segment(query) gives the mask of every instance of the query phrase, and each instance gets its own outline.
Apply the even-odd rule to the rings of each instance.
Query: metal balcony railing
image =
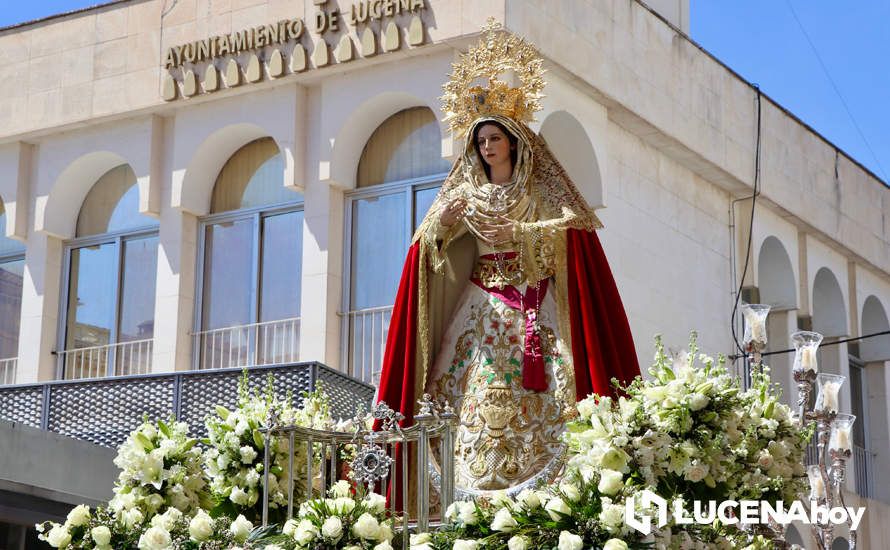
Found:
[[[857,494],[867,498],[873,498],[874,492],[874,483],[871,456],[871,453],[866,449],[855,444],[852,449]]]
[[[300,317],[227,327],[197,332],[193,334],[195,347],[197,351],[196,368],[200,370],[291,363],[299,360],[300,335]]]
[[[205,436],[204,418],[217,404],[232,408],[237,400],[237,388],[243,369],[225,369],[59,381],[37,384],[13,385],[0,387],[0,419],[17,422],[110,447],[116,447],[141,423],[144,415],[152,419],[173,417],[189,424],[191,434],[196,437]],[[302,391],[313,391],[321,381],[331,401],[331,409],[333,417],[352,418],[357,405],[362,404],[368,409],[375,389],[326,366],[315,362],[247,368],[251,387],[265,389],[267,374],[273,374],[275,393],[283,399],[291,391],[296,406],[302,402]]]
[[[374,385],[378,384],[393,306],[376,307],[346,312],[346,332],[345,349],[349,375]]]
[[[74,380],[112,376],[124,376],[150,373],[152,365],[153,339],[145,339],[112,344],[70,349],[58,352],[60,371],[64,373],[63,379]]]
[[[14,384],[15,380],[17,365],[17,358],[9,358],[5,359],[0,359],[0,385]]]

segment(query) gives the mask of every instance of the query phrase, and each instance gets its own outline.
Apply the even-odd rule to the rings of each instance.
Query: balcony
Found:
[[[9,358],[5,359],[0,359],[0,385],[4,385],[13,384],[15,381],[17,365],[17,358]]]
[[[115,376],[84,380],[70,380],[0,387],[0,419],[16,422],[109,447],[116,447],[141,423],[144,414],[153,419],[173,417],[189,424],[192,436],[201,437],[205,436],[204,417],[212,412],[217,404],[232,408],[237,400],[237,390],[242,368],[204,370],[159,374]],[[275,393],[282,397],[291,391],[296,406],[302,402],[302,391],[313,391],[321,381],[331,401],[331,414],[336,418],[352,418],[357,405],[362,404],[369,410],[374,388],[321,364],[312,362],[248,368],[250,387],[264,389],[268,374],[273,374]]]
[[[269,365],[295,362],[299,360],[300,334],[300,317],[228,327],[197,332],[193,334],[196,353],[195,369],[201,370]]]
[[[113,344],[76,348],[57,352],[60,372],[64,374],[63,379],[74,380],[112,376],[125,376],[151,373],[152,367],[153,339],[144,339]]]
[[[346,363],[348,367],[347,372],[352,376],[365,382],[376,385],[378,384],[393,306],[377,307],[350,311],[345,314],[346,323],[344,345],[344,355],[347,359]]]

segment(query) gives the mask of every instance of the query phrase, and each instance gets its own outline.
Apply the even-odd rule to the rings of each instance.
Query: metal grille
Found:
[[[222,369],[213,371],[195,371],[165,374],[107,378],[87,381],[60,381],[41,384],[0,387],[0,418],[64,434],[76,438],[111,447],[119,445],[147,414],[149,418],[164,418],[172,415],[189,424],[193,436],[203,437],[205,433],[204,418],[218,404],[231,408],[237,400],[237,387],[243,369]],[[264,389],[268,374],[272,373],[275,392],[281,399],[291,392],[296,406],[302,405],[301,392],[315,388],[316,380],[324,380],[325,390],[330,396],[334,416],[352,417],[356,404],[363,403],[368,409],[375,389],[316,362],[266,367],[247,368],[251,388]]]
[[[230,409],[236,405],[238,385],[243,371],[235,369],[225,371],[211,372],[205,371],[199,372],[182,380],[179,419],[189,424],[192,435],[198,437],[206,436],[205,415],[212,413],[215,406],[220,405]],[[249,369],[249,390],[263,392],[266,386],[267,376],[271,373],[274,377],[273,387],[277,396],[283,398],[291,391],[296,406],[300,406],[302,402],[301,392],[310,390],[313,385],[312,370],[313,364],[303,364],[296,368],[268,367]]]
[[[319,368],[317,379],[321,381],[327,394],[330,398],[331,410],[331,415],[335,418],[349,419],[354,417],[358,405],[363,403],[366,411],[370,409],[371,402],[375,391],[374,387],[327,367]],[[355,400],[356,395],[367,397],[362,400]]]
[[[38,428],[42,427],[43,405],[43,386],[36,386],[0,387],[0,418]]]
[[[105,446],[116,447],[141,423],[143,416],[153,419],[168,417],[172,411],[174,380],[172,376],[157,377],[126,378],[83,383],[61,384],[52,388],[47,430]]]

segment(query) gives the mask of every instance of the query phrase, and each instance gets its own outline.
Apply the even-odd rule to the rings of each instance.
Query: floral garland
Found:
[[[733,500],[794,501],[805,492],[804,453],[813,430],[800,430],[764,366],[754,371],[750,388],[743,391],[720,359],[699,354],[694,333],[687,353],[669,359],[660,340],[656,338],[656,356],[647,380],[638,379],[622,390],[621,398],[591,396],[578,403],[578,416],[564,436],[570,453],[565,472],[558,485],[526,490],[516,496],[454,503],[446,510],[441,530],[410,535],[411,550],[526,550],[533,547],[575,550],[594,548],[607,550],[702,548],[760,550],[773,548],[772,542],[728,524],[678,525],[672,516],[668,524],[645,537],[624,523],[626,501],[649,489],[667,500]],[[240,386],[238,404],[232,412],[220,407],[207,420],[209,448],[201,455],[182,423],[144,422],[121,447],[115,462],[122,470],[108,508],[75,507],[63,524],[39,524],[40,538],[54,547],[106,550],[112,548],[166,549],[391,550],[396,521],[385,509],[385,498],[342,480],[330,487],[328,498],[303,501],[296,516],[279,527],[253,528],[258,519],[264,442],[260,428],[273,413],[284,422],[325,430],[347,428],[347,424],[333,425],[326,396],[320,391],[306,395],[301,410],[274,396],[270,384],[263,395],[247,392],[246,377]],[[306,448],[290,450],[284,440],[272,440],[270,476],[270,506],[282,515],[287,501],[287,462],[306,460]]]

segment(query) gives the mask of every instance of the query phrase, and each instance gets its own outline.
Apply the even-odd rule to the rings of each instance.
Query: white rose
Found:
[[[577,403],[577,409],[581,418],[586,419],[590,418],[596,409],[596,405],[595,400],[591,397],[589,397]]]
[[[623,474],[613,470],[606,469],[601,471],[601,477],[598,486],[598,490],[602,493],[608,495],[614,495],[624,487]]]
[[[137,508],[132,508],[123,512],[123,521],[127,528],[131,529],[135,526],[142,523],[144,516],[142,512]]]
[[[773,465],[774,461],[773,457],[768,450],[764,449],[759,454],[757,462],[760,467],[764,469],[769,469]]]
[[[46,540],[52,547],[59,548],[65,548],[71,541],[71,535],[65,526],[56,524],[52,528],[46,536]]]
[[[296,530],[298,524],[296,520],[292,519],[288,519],[284,524],[282,530],[283,534],[290,537],[293,537]]]
[[[337,498],[343,498],[351,496],[351,487],[348,481],[344,480],[338,480],[330,489],[329,491],[332,497]]]
[[[170,546],[171,538],[168,531],[160,527],[149,527],[140,537],[138,543],[139,550],[165,550]]]
[[[625,507],[618,505],[605,502],[599,515],[600,522],[611,532],[616,532],[624,525]]]
[[[459,518],[462,523],[466,525],[475,525],[478,520],[476,513],[476,506],[474,502],[461,502],[459,506]]]
[[[237,542],[243,542],[253,529],[253,524],[242,515],[239,514],[237,518],[232,523],[230,527],[230,531]]]
[[[238,505],[247,505],[249,502],[249,494],[236,485],[230,493],[229,498],[232,502]]]
[[[211,536],[213,532],[213,520],[207,513],[200,509],[197,514],[191,520],[189,524],[189,534],[194,541],[200,542],[205,540]]]
[[[689,408],[693,411],[698,411],[704,408],[708,405],[710,401],[709,397],[703,394],[699,393],[694,393],[689,396]]]
[[[431,534],[427,532],[416,534],[411,534],[409,540],[411,546],[415,546],[431,542]]]
[[[698,460],[692,460],[684,469],[684,477],[688,480],[694,483],[701,481],[709,474],[709,466]],[[766,456],[769,456],[768,452]]]
[[[321,533],[325,538],[336,539],[342,535],[343,531],[342,522],[339,517],[331,516],[325,520],[322,526]]]
[[[625,542],[619,539],[613,539],[608,540],[603,547],[603,550],[627,550],[628,546]]]
[[[567,504],[559,497],[555,497],[546,503],[545,509],[554,521],[559,521],[563,515],[569,515],[571,511]]]
[[[513,502],[509,496],[503,491],[497,491],[489,497],[489,501],[495,508],[512,507]]]
[[[577,486],[573,484],[569,483],[563,483],[559,486],[561,491],[566,497],[569,501],[576,502],[580,500],[580,492]]]
[[[372,511],[379,514],[385,512],[386,502],[386,497],[376,493],[371,492],[367,495],[364,500],[365,505]]]
[[[355,545],[348,545],[350,546],[346,546],[341,550],[361,550],[363,549],[359,546]]]
[[[529,510],[532,510],[541,506],[541,502],[536,492],[530,489],[526,489],[521,491],[515,500]]]
[[[528,537],[524,536],[512,536],[508,541],[508,550],[527,550],[530,545],[530,541]]]
[[[507,508],[501,508],[495,515],[491,524],[491,530],[509,533],[518,525],[517,521],[513,518],[511,511]]]
[[[389,542],[395,537],[389,524],[385,523],[380,523],[378,531],[376,538],[377,541],[382,542]]]
[[[388,540],[380,543],[373,547],[373,550],[393,550],[393,548]]]
[[[346,497],[335,498],[332,504],[332,508],[337,514],[344,515],[350,513],[355,507],[356,503],[352,498]]]
[[[91,537],[95,543],[99,546],[107,546],[110,544],[111,536],[111,532],[109,528],[105,526],[98,526],[91,529],[90,533]]]
[[[370,540],[376,540],[379,530],[379,523],[371,514],[363,513],[358,518],[352,528],[352,533],[360,538]]]
[[[562,531],[559,537],[558,550],[581,550],[583,547],[583,539],[579,536],[566,531]]]
[[[258,454],[254,448],[250,446],[242,446],[239,451],[241,462],[244,464],[251,464]]]
[[[90,509],[88,506],[81,504],[72,509],[68,514],[66,523],[71,527],[83,525],[89,522],[90,518]]]
[[[474,540],[456,539],[453,544],[452,549],[455,550],[475,550],[478,546],[478,542]]]
[[[314,524],[309,519],[304,519],[299,523],[294,532],[293,537],[297,543],[303,546],[307,545],[317,536],[318,532]]]

